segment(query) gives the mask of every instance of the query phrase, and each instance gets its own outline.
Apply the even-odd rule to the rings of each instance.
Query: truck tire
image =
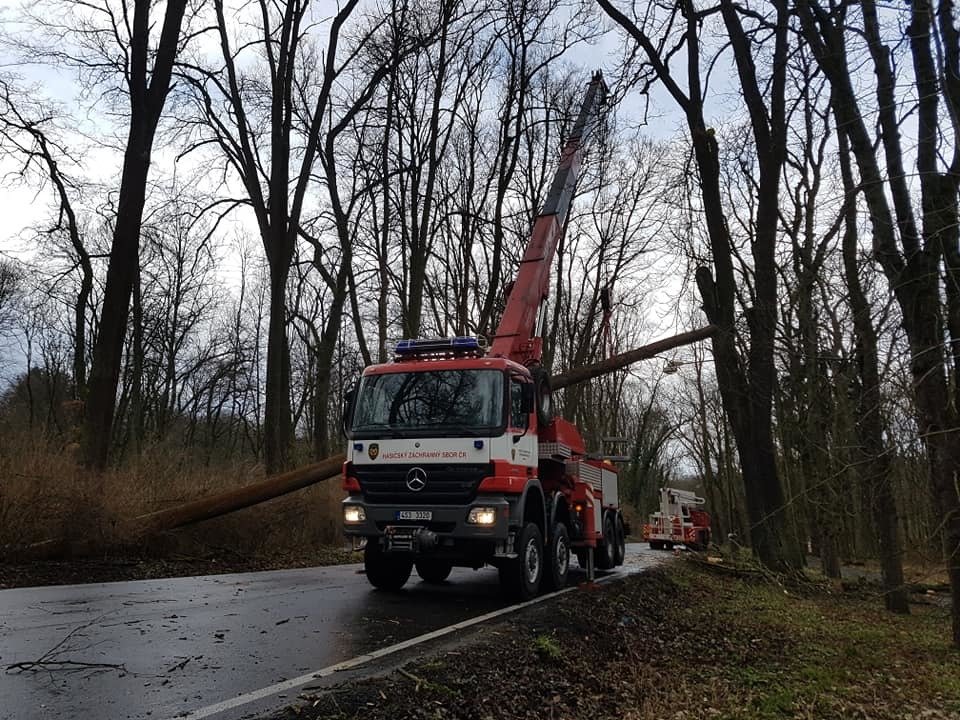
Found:
[[[367,543],[364,553],[364,563],[367,579],[378,590],[395,591],[401,589],[406,583],[410,576],[413,566],[413,559],[402,555],[389,554],[384,552],[375,538],[371,538]]]
[[[542,368],[537,367],[532,370],[532,377],[534,386],[535,404],[538,426],[544,427],[550,424],[553,420],[553,410],[552,391],[550,385],[549,374]]]
[[[615,542],[614,551],[614,561],[616,566],[623,565],[625,558],[625,531],[622,518],[617,512],[614,525]]]
[[[664,550],[664,545],[663,541],[658,541],[650,540],[649,545],[650,549],[655,550]]]
[[[696,542],[689,549],[702,552],[707,550],[709,545],[709,531],[702,530],[697,532],[696,537]]]
[[[515,600],[524,601],[534,598],[538,593],[544,572],[545,556],[542,534],[536,523],[528,522],[522,529],[516,541],[517,559],[504,561],[499,567],[499,575],[501,586],[508,596]]]
[[[602,546],[598,546],[595,560],[597,569],[608,570],[615,567],[615,546],[616,542],[614,522],[610,513],[605,513],[602,526]]]
[[[415,562],[415,566],[418,576],[425,582],[431,584],[441,584],[448,578],[452,570],[452,563],[446,561],[433,559],[423,559]]]
[[[548,545],[546,555],[546,571],[544,578],[547,587],[552,590],[558,590],[564,588],[567,584],[571,553],[569,535],[565,525],[559,522],[554,525]]]

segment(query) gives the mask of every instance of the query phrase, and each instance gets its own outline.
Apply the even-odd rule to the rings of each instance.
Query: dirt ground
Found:
[[[388,720],[407,718],[490,720],[532,718],[596,719],[767,718],[960,718],[960,653],[948,647],[949,611],[935,604],[915,604],[909,617],[885,614],[877,597],[844,593],[839,587],[823,583],[783,584],[767,579],[737,577],[682,560],[608,586],[583,588],[489,627],[480,641],[414,662],[384,677],[346,683],[315,695],[303,694],[295,704],[270,719],[317,718]]]

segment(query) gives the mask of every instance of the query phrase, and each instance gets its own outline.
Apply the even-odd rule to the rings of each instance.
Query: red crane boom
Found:
[[[599,122],[599,111],[605,104],[608,90],[599,70],[592,77],[577,119],[562,149],[560,162],[544,206],[534,221],[531,237],[520,265],[516,280],[510,289],[506,307],[493,339],[488,355],[507,358],[527,366],[539,363],[542,355],[542,338],[538,336],[537,318],[544,301],[548,298],[551,270],[558,243],[563,233],[572,198],[577,184],[584,148],[587,141]]]

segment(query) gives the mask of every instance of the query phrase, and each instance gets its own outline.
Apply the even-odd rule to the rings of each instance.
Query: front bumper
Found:
[[[510,547],[510,521],[513,503],[502,497],[479,497],[467,505],[383,505],[366,503],[361,497],[351,496],[343,501],[344,506],[362,507],[366,518],[358,523],[344,523],[344,534],[348,537],[379,541],[386,550],[443,556],[505,555]],[[466,518],[473,507],[488,507],[496,509],[495,524],[482,526],[468,523]],[[426,511],[431,513],[431,520],[398,520],[397,513],[401,511]]]

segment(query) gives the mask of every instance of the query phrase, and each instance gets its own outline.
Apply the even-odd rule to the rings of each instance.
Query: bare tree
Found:
[[[868,491],[879,547],[885,606],[891,611],[903,614],[909,613],[909,601],[904,581],[898,510],[893,485],[891,451],[884,439],[886,429],[880,383],[877,333],[873,322],[871,305],[860,280],[861,263],[858,258],[856,208],[855,201],[857,194],[854,182],[846,136],[840,135],[840,160],[846,197],[842,246],[845,275],[853,317],[859,378],[857,420],[859,442],[857,462],[858,473]]]
[[[955,483],[960,462],[960,430],[955,383],[960,369],[960,327],[952,322],[960,301],[956,288],[960,265],[958,258],[958,189],[960,185],[960,144],[956,143],[960,90],[956,78],[960,68],[960,40],[954,24],[953,3],[919,0],[911,4],[909,29],[912,70],[918,89],[917,114],[919,126],[916,151],[921,213],[918,221],[906,173],[892,51],[882,38],[879,12],[874,0],[866,0],[859,5],[862,23],[858,29],[865,39],[877,80],[874,87],[880,129],[879,144],[886,166],[886,174],[880,170],[875,144],[863,118],[860,98],[854,85],[846,39],[848,21],[846,5],[828,6],[809,0],[798,0],[797,6],[806,39],[833,88],[833,105],[839,129],[846,137],[860,174],[860,186],[870,213],[874,254],[900,307],[909,344],[913,389],[922,423],[920,431],[928,452],[932,488],[943,516],[943,546],[953,594],[953,643],[960,648],[960,494]],[[945,58],[945,71],[941,82],[932,47],[936,27]],[[947,167],[940,167],[941,138],[953,140],[953,155]],[[941,302],[941,293],[947,297],[946,313]],[[942,102],[949,112],[941,112]]]
[[[799,549],[788,533],[783,488],[777,470],[772,431],[772,402],[775,378],[774,345],[778,299],[775,250],[779,223],[779,190],[786,149],[786,59],[790,48],[789,9],[786,0],[777,0],[756,11],[725,0],[702,10],[689,0],[664,6],[656,3],[664,29],[659,39],[652,39],[648,25],[635,23],[608,0],[597,0],[604,11],[622,27],[642,51],[654,76],[663,84],[686,118],[699,177],[702,207],[712,250],[713,271],[702,266],[696,275],[708,319],[719,328],[712,341],[720,390],[737,442],[751,526],[751,544],[761,560],[770,567],[794,569],[803,565]],[[753,276],[747,319],[749,346],[744,357],[737,348],[736,330],[737,279],[734,266],[733,242],[724,209],[719,140],[706,121],[701,29],[705,21],[719,14],[732,53],[741,95],[750,119],[751,139],[757,178],[751,197],[753,201],[750,244]],[[754,58],[757,50],[752,36],[759,30],[770,34],[768,46],[759,48],[768,60],[768,77],[760,77]],[[686,91],[675,79],[669,65],[675,50],[686,49]]]
[[[307,32],[312,25],[310,0],[290,0],[279,5],[263,0],[257,3],[257,36],[239,39],[234,36],[223,0],[213,0],[221,56],[214,63],[184,62],[181,74],[192,86],[201,124],[193,148],[214,144],[243,185],[245,197],[229,204],[246,204],[253,210],[270,271],[270,316],[267,347],[266,398],[264,422],[266,466],[269,473],[289,466],[293,430],[290,399],[290,363],[286,308],[287,283],[296,245],[305,228],[304,209],[316,162],[321,163],[340,257],[336,266],[318,268],[333,291],[333,311],[321,340],[332,350],[346,297],[346,280],[351,270],[349,209],[340,197],[335,155],[338,138],[363,108],[391,67],[391,56],[384,57],[378,44],[382,26],[395,28],[404,21],[402,7],[390,19],[364,26],[347,46],[341,47],[342,36],[357,7],[357,0],[347,1],[330,21],[325,51],[318,63]],[[247,53],[260,52],[265,61],[266,87],[244,70]],[[348,98],[334,97],[334,90],[357,64],[368,62]],[[401,56],[416,44],[414,37],[401,40]],[[322,242],[316,239],[318,259],[329,260]]]
[[[50,7],[40,2],[26,10],[34,32],[17,39],[22,51],[32,58],[75,69],[82,73],[89,89],[102,88],[105,99],[123,98],[117,106],[127,105],[128,118],[117,206],[97,339],[94,344],[84,422],[84,456],[87,467],[102,469],[107,463],[132,290],[137,271],[140,233],[154,140],[170,88],[174,61],[186,39],[183,27],[189,0],[169,0],[161,7],[148,0],[73,0]]]
[[[64,145],[52,137],[52,120],[55,113],[54,109],[31,97],[30,92],[0,77],[0,157],[6,155],[21,163],[18,176],[22,178],[34,168],[52,185],[58,208],[55,224],[46,230],[47,236],[62,232],[67,236],[74,266],[70,271],[79,270],[80,278],[73,306],[73,391],[75,399],[86,397],[86,328],[88,308],[93,287],[94,272],[90,254],[86,248],[75,209],[75,202],[78,189],[74,180],[65,173],[60,164],[60,157],[77,164]]]
[[[777,392],[778,435],[782,444],[784,484],[798,511],[794,513],[796,524],[803,526],[820,559],[823,573],[832,578],[840,578],[842,522],[840,494],[843,461],[838,462],[834,448],[849,444],[844,437],[837,437],[838,404],[845,404],[844,382],[840,382],[839,363],[823,347],[825,342],[823,298],[818,290],[830,282],[828,265],[840,228],[835,202],[830,202],[828,151],[833,140],[829,118],[829,91],[805,48],[798,48],[788,66],[795,99],[788,120],[795,140],[788,149],[784,169],[784,197],[781,204],[781,224],[790,244],[790,260],[778,269],[783,284],[780,334],[784,369]]]
[[[20,290],[21,278],[21,272],[17,265],[11,260],[0,258],[0,342],[5,341],[11,329],[15,314],[14,301]],[[0,344],[0,352],[5,348]],[[2,369],[2,362],[0,362],[0,369]],[[2,355],[0,355],[0,361],[2,361]]]

